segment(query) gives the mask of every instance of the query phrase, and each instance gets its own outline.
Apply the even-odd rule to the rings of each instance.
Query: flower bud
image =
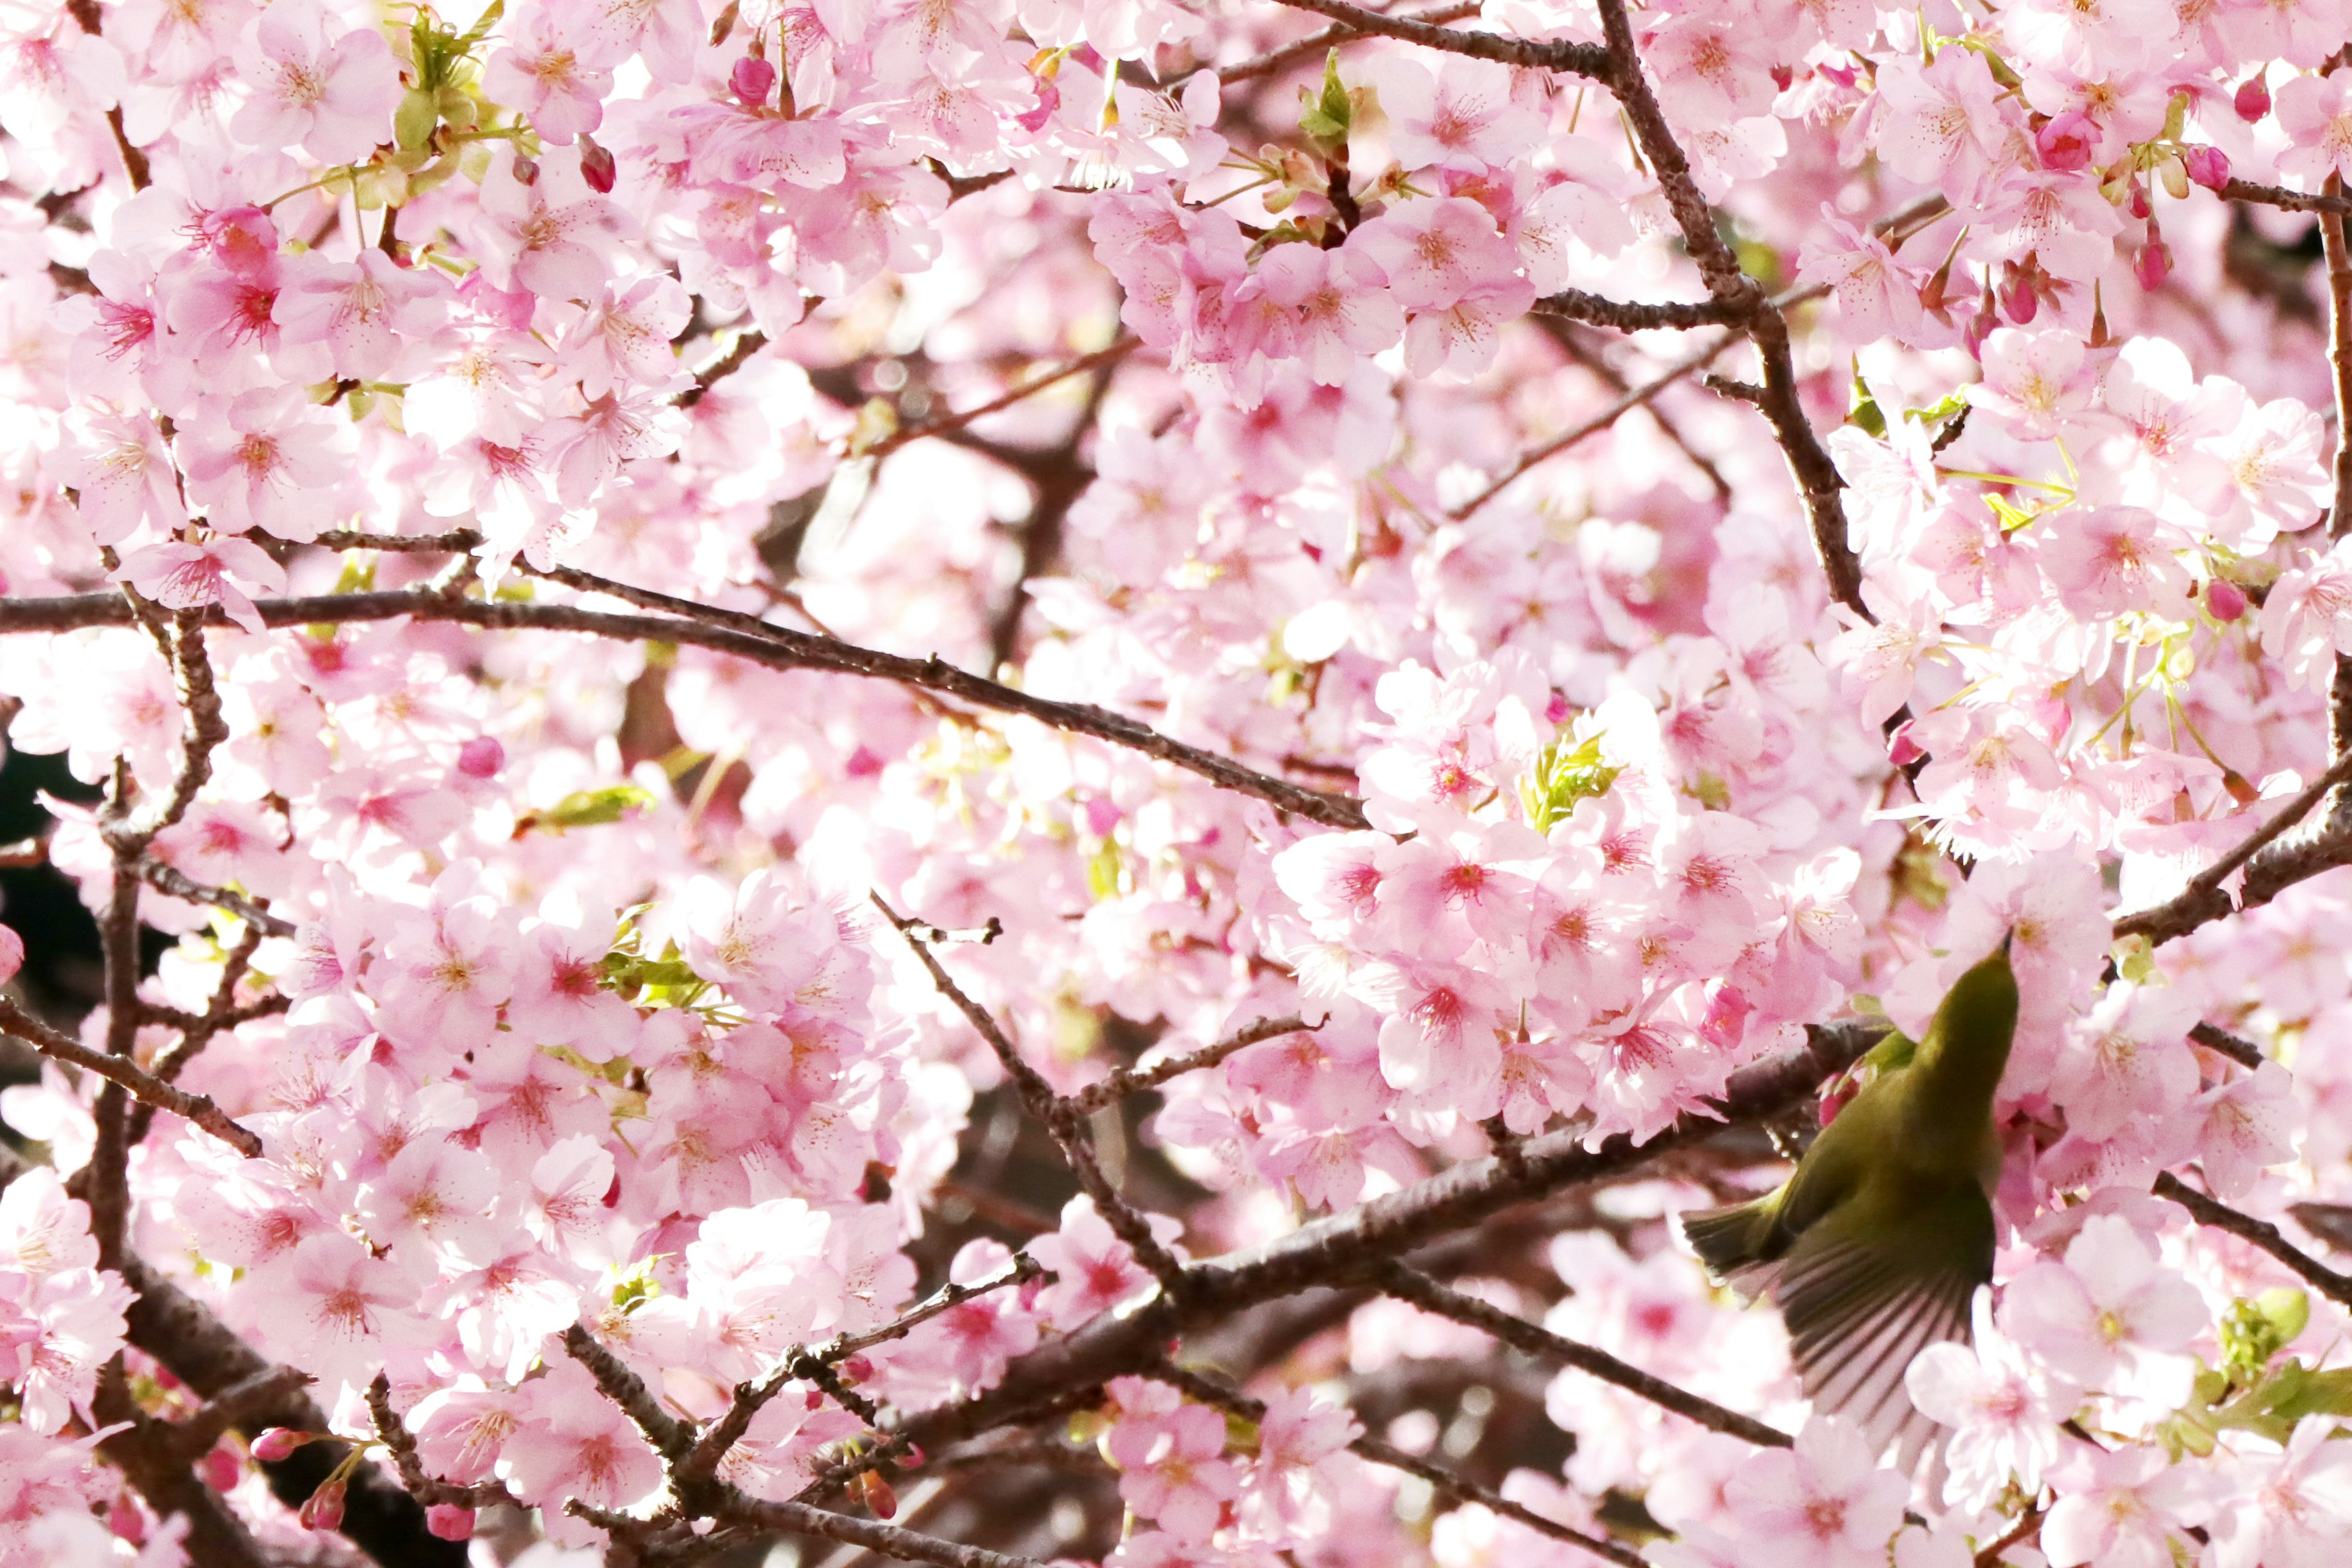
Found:
[[[861,1353],[850,1355],[840,1363],[837,1370],[845,1382],[853,1384],[861,1384],[870,1379],[874,1373],[873,1364],[868,1358]]]
[[[750,107],[758,108],[765,105],[774,87],[777,76],[776,68],[772,63],[761,58],[747,56],[737,60],[730,74],[730,88],[740,101]]]
[[[2248,606],[2248,596],[2236,584],[2216,577],[2208,584],[2206,593],[2207,608],[2213,618],[2223,623],[2232,623],[2241,618]]]
[[[313,1440],[317,1435],[294,1429],[272,1427],[264,1430],[255,1437],[250,1446],[251,1452],[257,1461],[269,1463],[286,1458],[298,1448]]]
[[[196,1468],[205,1482],[215,1490],[225,1493],[234,1489],[244,1473],[242,1458],[230,1442],[224,1440],[210,1450],[198,1461]]]
[[[494,736],[478,736],[467,741],[460,747],[457,763],[457,771],[467,777],[486,781],[495,776],[504,765],[505,758],[502,745]]]
[[[2158,173],[2168,195],[2177,200],[2185,199],[2189,193],[2190,182],[2185,161],[2181,157],[2166,161],[2158,166]]]
[[[2272,106],[2272,98],[2266,83],[2264,71],[2258,71],[2237,88],[2233,100],[2233,108],[2242,120],[2250,123],[2259,121],[2268,114]]]
[[[2035,145],[2044,168],[2061,172],[2078,170],[2088,166],[2100,135],[2097,124],[2079,110],[2068,110],[2052,119],[2036,133]]]
[[[514,177],[519,184],[528,187],[535,185],[539,178],[540,172],[537,161],[518,153],[513,161],[512,171]]]
[[[578,139],[581,149],[581,169],[583,178],[593,190],[601,195],[609,195],[616,182],[616,163],[613,153],[600,144],[589,134],[583,132]]]
[[[1887,745],[1889,761],[1897,767],[1906,766],[1927,756],[1927,752],[1912,736],[1912,724],[1907,721],[1895,729],[1888,737]]]
[[[25,948],[21,935],[11,927],[0,923],[0,984],[5,984],[17,973],[22,966],[25,955]]]
[[[470,1538],[475,1529],[476,1510],[448,1504],[436,1504],[427,1508],[426,1516],[428,1531],[436,1538],[450,1541],[464,1541]]]
[[[319,1487],[302,1506],[298,1516],[300,1523],[307,1529],[316,1531],[331,1531],[339,1529],[343,1518],[347,1486],[341,1479],[330,1479]]]
[[[126,1490],[118,1493],[109,1510],[107,1526],[113,1535],[135,1547],[144,1543],[148,1534],[146,1517],[131,1493]]]
[[[2003,311],[2013,323],[2021,326],[2032,323],[2038,312],[2038,300],[2028,276],[2020,269],[2000,290],[2000,303]]]
[[[2220,148],[2206,146],[2186,148],[2182,160],[2188,177],[2196,184],[2219,192],[2226,185],[2231,177],[2231,165],[2227,156]]]
[[[2168,249],[2162,241],[2155,223],[2151,218],[2147,227],[2147,238],[2135,260],[2135,274],[2144,289],[2152,290],[2161,286],[2169,274],[2171,264]]]
[[[2143,183],[2135,175],[2129,184],[2126,209],[2133,219],[2147,220],[2152,217],[2152,209],[2147,192]]]

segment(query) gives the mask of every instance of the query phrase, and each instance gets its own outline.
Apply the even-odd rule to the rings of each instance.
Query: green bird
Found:
[[[1990,1111],[2010,1054],[2019,1006],[2007,938],[1997,952],[1964,973],[1940,1004],[1922,1040],[1890,1034],[1863,1059],[1878,1072],[1822,1131],[1781,1187],[1748,1203],[1682,1215],[1682,1232],[1713,1277],[1751,1300],[1769,1295],[1782,1315],[1804,1391],[1820,1413],[1843,1415],[1861,1427],[1877,1453],[1898,1442],[1906,1470],[1926,1445],[1934,1426],[1912,1408],[1903,1379],[1915,1354],[1933,1342],[1970,1338],[1972,1294],[1991,1280],[1996,1238],[1990,1194],[1999,1181],[2002,1156]]]

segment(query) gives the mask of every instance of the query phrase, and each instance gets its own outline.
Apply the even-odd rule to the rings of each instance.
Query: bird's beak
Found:
[[[2001,955],[2006,959],[2010,954],[2015,939],[2015,931],[2013,925],[2005,935],[2000,947]]]

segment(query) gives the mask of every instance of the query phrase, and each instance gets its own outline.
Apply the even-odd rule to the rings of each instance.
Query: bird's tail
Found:
[[[1777,1192],[1742,1204],[1680,1215],[1679,1225],[1685,1239],[1717,1283],[1729,1283],[1751,1295],[1759,1269],[1775,1260],[1773,1246],[1780,1195]]]

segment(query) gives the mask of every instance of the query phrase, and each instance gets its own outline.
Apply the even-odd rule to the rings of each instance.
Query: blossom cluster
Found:
[[[884,1516],[933,1429],[1068,1477],[1070,1510],[972,1521],[1009,1552],[1153,1568],[1652,1558],[1664,1568],[2315,1562],[2352,1530],[2342,1276],[2294,1267],[2352,1238],[2350,813],[2308,794],[2347,744],[2352,474],[2342,453],[2352,89],[2335,0],[1875,5],[1776,0],[1492,0],[1422,18],[1150,0],[549,0],[388,9],[332,0],[0,4],[0,713],[16,752],[65,758],[41,854],[101,921],[113,969],[0,1111],[35,1153],[0,1203],[0,1561],[179,1560],[191,1528],[152,1456],[212,1395],[133,1315],[145,1279],[309,1385],[318,1431],[248,1432],[172,1458],[265,1542],[339,1523],[348,1467],[292,1514],[268,1489],[310,1440],[399,1473],[445,1544],[494,1501],[528,1510],[547,1563],[626,1532],[629,1561],[843,1495]],[[1530,1142],[1609,1158],[1720,1118],[1736,1080],[1841,1017],[1919,1031],[1957,974],[2008,936],[2023,1002],[1998,1104],[2000,1252],[1965,1340],[1929,1347],[1902,1380],[1937,1450],[1913,1476],[1801,1397],[1780,1327],[1709,1287],[1667,1220],[1779,1179],[1754,1146],[1615,1174],[1526,1234],[1447,1237],[1463,1291],[1793,1438],[1785,1448],[1574,1368],[1528,1384],[1478,1327],[1380,1298],[1276,1330],[1211,1320],[1218,1282],[1301,1236],[1389,1251],[1382,1201],[1508,1176]],[[739,1429],[698,1473],[664,1431]],[[1289,1288],[1365,1282],[1356,1257]],[[2210,873],[2271,825],[2294,834]]]

